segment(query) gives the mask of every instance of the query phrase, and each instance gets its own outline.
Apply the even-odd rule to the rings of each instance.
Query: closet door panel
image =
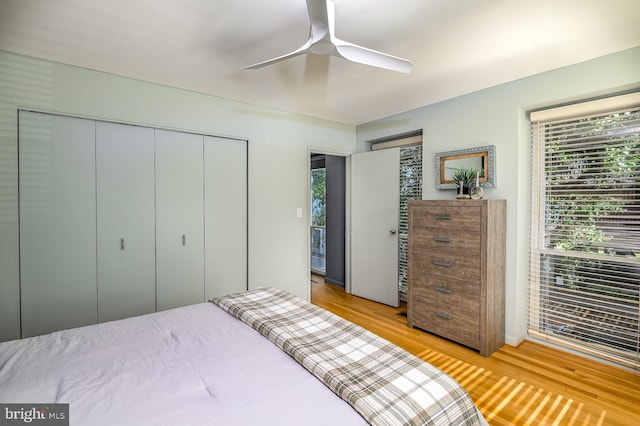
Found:
[[[97,323],[96,268],[96,207],[95,184],[95,122],[88,120],[19,111],[19,172],[20,236],[21,312],[22,338],[48,333],[52,331]]]
[[[247,141],[205,136],[204,143],[205,239],[205,294],[207,299],[218,296],[247,290]]]
[[[155,130],[156,165],[156,237],[157,309],[162,310],[204,301],[204,245],[203,158],[203,136],[164,130]]]
[[[104,322],[149,313],[155,311],[155,203],[154,130],[150,128],[101,122],[96,124],[97,206],[98,322]]]

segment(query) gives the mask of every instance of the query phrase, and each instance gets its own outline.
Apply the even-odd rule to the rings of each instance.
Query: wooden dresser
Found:
[[[506,200],[409,200],[409,258],[408,327],[417,327],[478,350],[481,355],[487,357],[504,345],[505,332],[504,298],[505,288],[505,256]]]

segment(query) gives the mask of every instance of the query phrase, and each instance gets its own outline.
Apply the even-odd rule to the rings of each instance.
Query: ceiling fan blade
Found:
[[[328,8],[333,6],[332,0],[307,0],[308,12],[311,24],[309,32],[309,38],[305,44],[296,50],[281,56],[245,67],[242,69],[255,69],[270,65],[306,53],[319,53],[316,51],[312,51],[311,47],[324,39],[329,40],[330,36],[329,31],[329,12]]]
[[[326,37],[333,31],[332,24],[334,20],[335,12],[335,7],[332,0],[307,0],[307,7],[311,25],[310,32],[310,39],[316,42]]]
[[[333,0],[307,0],[308,11],[311,24],[309,32],[309,38],[305,44],[296,50],[281,56],[245,67],[242,69],[256,69],[306,53],[311,53],[321,55],[331,55],[341,57],[350,61],[409,74],[413,65],[411,61],[366,48],[341,40],[334,35],[335,21],[335,5]]]
[[[277,57],[242,68],[244,69],[256,69],[297,56],[303,54],[310,52],[311,42],[310,38],[304,45],[297,49],[284,55]]]
[[[341,57],[350,61],[372,66],[405,73],[410,73],[412,68],[412,62],[408,60],[383,53],[340,40],[334,38],[334,42],[338,53]]]

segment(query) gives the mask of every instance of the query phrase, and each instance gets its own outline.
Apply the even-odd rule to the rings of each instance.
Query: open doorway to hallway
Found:
[[[310,256],[311,274],[322,277],[327,282],[345,288],[345,224],[346,196],[346,157],[323,154],[311,153],[311,185],[311,204],[310,239],[311,245]]]

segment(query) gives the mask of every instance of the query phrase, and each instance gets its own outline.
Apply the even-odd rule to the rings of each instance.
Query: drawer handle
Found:
[[[448,294],[450,294],[454,291],[452,289],[444,287],[439,286],[435,286],[435,289],[436,291]]]
[[[449,215],[435,215],[435,220],[451,220],[451,216]]]
[[[442,318],[448,320],[452,319],[451,318],[451,316],[449,313],[438,311],[434,311],[434,313],[437,317]]]
[[[446,237],[434,237],[434,239],[436,242],[451,243],[452,240],[450,238]]]
[[[434,260],[433,263],[438,266],[447,267],[451,267],[451,263],[449,262],[442,261],[438,260]]]
[[[124,238],[121,238],[120,241],[120,249],[123,250],[125,249],[125,242]]]

